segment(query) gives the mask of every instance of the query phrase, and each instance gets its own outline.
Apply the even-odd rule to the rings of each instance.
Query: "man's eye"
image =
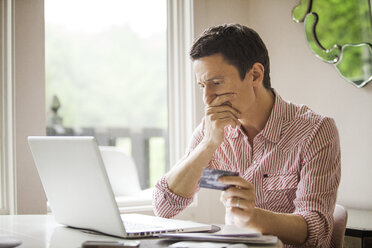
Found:
[[[218,81],[216,81],[212,83],[215,85],[220,85],[222,83]]]

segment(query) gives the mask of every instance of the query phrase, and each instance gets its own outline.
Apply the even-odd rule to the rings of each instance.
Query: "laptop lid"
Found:
[[[94,137],[29,137],[28,140],[31,151],[48,200],[57,222],[69,226],[93,230],[112,235],[124,237],[127,235],[121,219],[117,205],[102,159],[100,152],[96,143]]]
[[[205,224],[188,221],[175,220],[136,214],[131,214],[121,215],[118,208],[100,151],[94,137],[81,136],[77,137],[59,136],[29,136],[28,140],[48,201],[55,216],[56,221],[62,224],[78,228],[88,229],[120,237],[129,237],[150,236],[162,232],[185,232],[206,231],[211,230],[212,226]],[[123,223],[123,222],[142,224],[134,226],[144,226],[143,224],[155,223],[150,227],[147,225],[141,229],[131,227],[130,231]]]

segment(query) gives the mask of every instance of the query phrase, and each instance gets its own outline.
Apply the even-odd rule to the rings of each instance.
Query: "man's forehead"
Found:
[[[236,68],[232,65],[227,63],[223,60],[221,56],[212,55],[212,56],[205,57],[195,60],[193,64],[194,70],[197,78],[203,81],[209,81],[217,79],[221,79],[235,72],[237,72]]]
[[[208,70],[207,68],[207,70],[200,72],[202,71],[196,71],[196,76],[198,80],[198,81],[207,82],[219,80],[224,80],[228,75],[228,73],[224,70],[223,69],[217,70]]]
[[[210,76],[206,74],[205,75],[205,76],[200,79],[204,81],[206,81],[204,82],[219,80],[224,79],[224,76],[222,75],[214,75],[216,76],[212,75]]]
[[[194,66],[195,73],[198,78],[203,81],[210,81],[223,78],[226,76],[226,72],[225,68],[222,67],[224,66],[214,65],[200,65],[200,64]]]

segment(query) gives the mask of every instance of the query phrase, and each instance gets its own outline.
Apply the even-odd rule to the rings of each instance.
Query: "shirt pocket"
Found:
[[[263,191],[265,208],[270,210],[275,211],[289,212],[293,210],[294,206],[293,202],[295,198],[298,182],[298,177],[297,173],[293,172],[294,173],[276,174],[265,174],[263,178]]]

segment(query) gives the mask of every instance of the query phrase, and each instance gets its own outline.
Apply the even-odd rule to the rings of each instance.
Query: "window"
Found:
[[[150,187],[156,183],[159,173],[163,174],[168,164],[164,155],[161,159],[150,156],[155,149],[157,155],[166,154],[167,146],[168,120],[167,105],[166,34],[166,0],[142,0],[136,1],[122,0],[96,1],[89,0],[69,1],[45,0],[46,31],[46,77],[47,127],[48,135],[94,135],[99,144],[105,146],[120,146],[128,155],[133,157],[138,168],[140,184],[142,189]]]
[[[46,123],[45,118],[45,106],[50,106],[50,99],[45,99],[44,42],[44,9],[48,4],[48,0],[36,2],[30,5],[28,1],[22,1],[0,0],[1,18],[0,22],[1,42],[0,50],[2,59],[0,63],[1,99],[0,103],[1,121],[1,184],[1,199],[5,199],[0,213],[31,214],[45,213],[45,199],[44,192],[25,138],[29,135],[44,135]],[[168,155],[163,156],[169,158],[169,164],[173,165],[184,153],[189,138],[195,126],[193,94],[198,91],[194,87],[190,61],[187,54],[192,40],[192,0],[178,1],[168,0],[167,26],[168,74],[168,100],[169,130],[168,139],[165,140],[160,136],[150,141],[154,143],[169,143]],[[129,151],[135,146],[130,144],[124,134],[117,142]],[[76,2],[62,1],[65,5],[69,4],[70,10],[74,8]],[[61,106],[58,113],[62,115],[65,104],[60,98]],[[74,126],[67,130],[76,130],[83,129]],[[72,10],[63,13],[68,17]],[[71,94],[67,101],[74,100]],[[142,210],[148,211],[149,207]],[[107,4],[106,0],[103,4]]]
[[[187,23],[187,28],[179,31],[177,26],[167,26],[167,22],[173,24],[177,23],[174,18],[186,18],[177,14],[187,6],[187,12],[191,11],[191,1],[175,1],[155,0],[111,0],[103,2],[96,0],[71,0],[67,1],[45,0],[46,101],[47,123],[47,135],[94,135],[101,146],[116,146],[134,159],[136,165],[141,188],[144,190],[155,185],[156,181],[169,169],[169,165],[175,162],[184,151],[186,145],[178,145],[189,138],[194,126],[187,125],[194,119],[189,114],[192,109],[186,111],[182,109],[191,106],[192,97],[186,96],[193,93],[188,88],[192,85],[191,68],[189,63],[177,62],[189,58],[184,53],[180,56],[178,51],[184,48],[189,49],[191,38],[191,25]],[[179,134],[168,137],[180,131],[176,126],[181,123],[187,127],[182,127],[182,138]],[[178,153],[168,150],[177,143]],[[187,80],[188,86],[172,86]],[[183,103],[178,105],[180,95],[186,95]],[[167,120],[176,113],[178,121]],[[179,36],[183,32],[190,32],[185,36]],[[178,45],[178,39],[182,39],[182,46]],[[175,68],[182,73],[175,73]],[[168,93],[170,97],[168,107]],[[172,57],[177,54],[176,60]]]

